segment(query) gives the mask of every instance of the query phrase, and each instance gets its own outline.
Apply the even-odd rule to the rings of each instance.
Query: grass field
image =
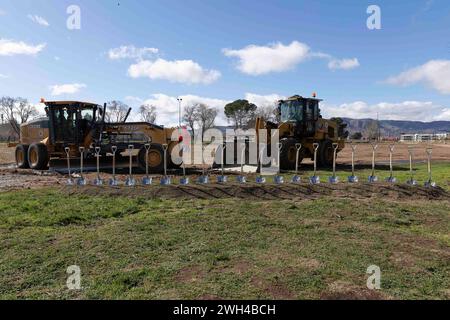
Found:
[[[194,200],[171,200],[77,195],[67,196],[54,188],[0,193],[0,298],[75,299],[202,299],[225,298],[313,299],[317,298],[450,299],[450,201],[423,201],[393,202],[389,200],[350,200],[325,197],[319,200],[251,201],[237,201],[232,199]],[[66,288],[66,268],[71,265],[79,265],[82,273],[82,290],[72,291]],[[368,265],[378,265],[382,271],[381,290],[371,291],[366,286]]]

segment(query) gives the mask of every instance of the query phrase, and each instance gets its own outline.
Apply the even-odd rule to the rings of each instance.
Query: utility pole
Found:
[[[182,98],[177,98],[179,105],[179,128],[181,128],[181,106]]]

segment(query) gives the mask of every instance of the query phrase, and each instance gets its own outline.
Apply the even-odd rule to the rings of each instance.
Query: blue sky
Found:
[[[136,108],[143,102],[157,105],[159,115],[158,122],[165,124],[177,123],[177,97],[182,96],[185,104],[204,102],[221,110],[226,102],[241,98],[248,98],[260,106],[270,105],[276,98],[298,94],[308,96],[314,91],[325,101],[322,108],[325,116],[373,117],[378,112],[383,119],[450,120],[450,2],[446,0],[380,1],[239,1],[235,0],[193,1],[156,1],[110,0],[86,1],[0,0],[0,95],[23,96],[36,103],[41,97],[51,100],[69,99],[90,100],[99,103],[114,99],[122,100]],[[366,23],[368,6],[373,4],[381,8],[381,30],[368,30]],[[81,30],[70,30],[66,27],[67,9],[72,4],[80,7]],[[221,113],[217,123],[225,122]]]

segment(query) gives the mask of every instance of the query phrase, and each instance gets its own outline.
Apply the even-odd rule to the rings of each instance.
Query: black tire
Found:
[[[29,147],[28,145],[24,145],[20,144],[16,146],[15,154],[15,158],[17,167],[21,169],[25,169],[29,168],[28,159],[28,151]]]
[[[282,148],[280,154],[281,169],[284,170],[295,170],[296,162],[297,150],[296,145],[297,141],[293,138],[287,138],[281,140]],[[301,154],[299,157],[299,164],[301,161]]]
[[[321,142],[319,147],[318,154],[318,165],[324,168],[327,168],[332,167],[333,163],[333,153],[334,153],[332,141],[327,139]]]
[[[40,143],[36,144],[31,144],[28,150],[28,159],[29,167],[34,170],[46,170],[48,166],[49,158],[47,148],[44,144]]]
[[[161,145],[153,145],[152,143],[149,153],[149,164],[148,168],[150,173],[162,173],[164,170],[164,153],[163,149]],[[138,157],[139,168],[145,172],[146,168],[146,151],[144,147],[142,147],[139,152]],[[167,159],[168,166],[171,160]],[[166,157],[171,157],[168,153]]]

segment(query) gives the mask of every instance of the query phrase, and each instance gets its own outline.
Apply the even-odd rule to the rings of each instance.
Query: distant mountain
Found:
[[[398,136],[402,134],[413,133],[446,133],[450,132],[450,121],[437,121],[431,122],[409,121],[385,120],[380,120],[379,122],[382,136]],[[347,130],[351,133],[360,132],[365,136],[366,130],[370,123],[377,120],[369,119],[360,119],[342,118],[348,126]]]

